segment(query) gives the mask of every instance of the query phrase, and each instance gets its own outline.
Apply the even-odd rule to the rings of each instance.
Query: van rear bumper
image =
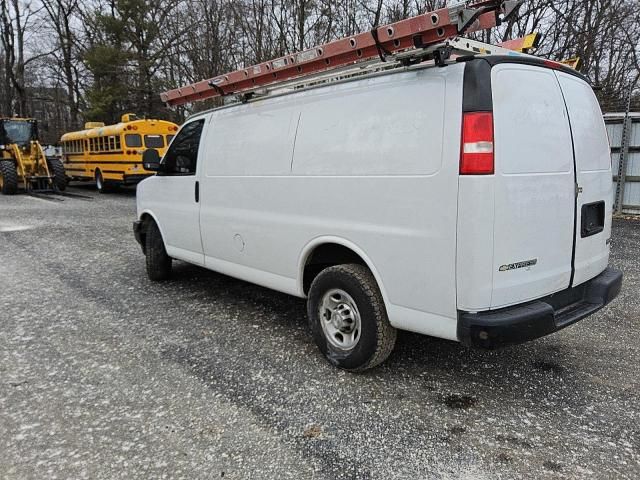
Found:
[[[459,341],[466,345],[479,348],[490,349],[521,343],[547,335],[575,323],[599,310],[609,303],[619,294],[622,283],[622,272],[612,268],[607,268],[598,276],[583,284],[534,301],[493,311],[475,313],[459,312],[457,332]]]

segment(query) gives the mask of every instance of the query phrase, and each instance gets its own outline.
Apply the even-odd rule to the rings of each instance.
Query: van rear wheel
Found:
[[[146,267],[148,278],[153,281],[162,281],[170,278],[172,270],[172,258],[168,256],[165,247],[162,237],[158,227],[154,221],[149,221],[146,231],[145,245]]]
[[[364,266],[356,264],[347,264],[330,267],[324,270],[314,279],[309,292],[307,308],[311,331],[317,346],[330,362],[340,368],[353,371],[362,371],[376,366],[386,360],[391,353],[395,344],[397,334],[396,329],[390,325],[381,293],[371,272]]]

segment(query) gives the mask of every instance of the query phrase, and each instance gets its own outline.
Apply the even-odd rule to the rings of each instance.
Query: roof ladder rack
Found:
[[[523,0],[481,0],[460,2],[454,5],[403,20],[365,32],[292,54],[162,93],[160,98],[171,107],[205,99],[249,92],[261,87],[269,86],[297,78],[304,77],[378,58],[384,62],[391,55],[414,49],[419,45],[422,49],[443,43],[465,33],[487,29],[498,25],[517,11]],[[443,51],[433,49],[438,57]]]

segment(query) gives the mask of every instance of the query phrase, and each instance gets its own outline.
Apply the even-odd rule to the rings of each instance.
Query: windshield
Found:
[[[148,148],[163,148],[164,146],[164,140],[163,136],[159,135],[145,135],[144,139],[145,141],[145,146]]]
[[[13,120],[5,120],[3,122],[6,138],[9,143],[24,144],[30,142],[32,138],[33,126],[32,122]]]
[[[142,147],[142,139],[140,135],[138,134],[129,134],[125,135],[125,143],[127,147]]]

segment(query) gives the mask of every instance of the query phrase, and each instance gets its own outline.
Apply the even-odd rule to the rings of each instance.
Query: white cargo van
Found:
[[[154,281],[169,278],[173,258],[307,299],[310,328],[321,351],[335,366],[358,371],[380,364],[392,352],[398,328],[486,348],[523,342],[557,331],[593,313],[615,298],[621,287],[622,273],[608,267],[611,230],[611,172],[609,147],[601,112],[591,87],[580,74],[557,64],[527,57],[487,56],[463,59],[441,68],[418,65],[290,92],[198,114],[184,124],[161,162],[154,151],[147,151],[145,168],[158,172],[138,185],[135,234],[146,256],[148,276]]]

